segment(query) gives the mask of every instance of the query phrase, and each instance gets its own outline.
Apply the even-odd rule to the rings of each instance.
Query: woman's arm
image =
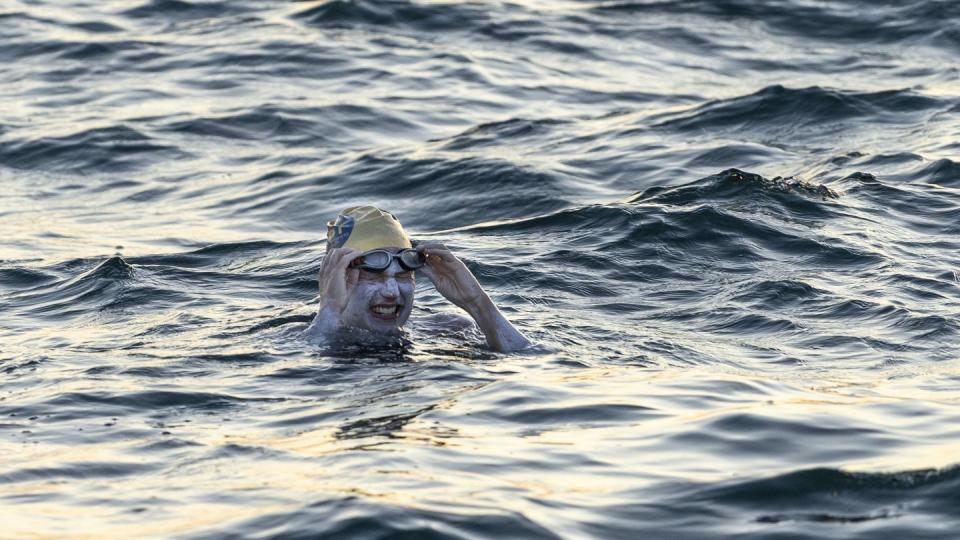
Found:
[[[530,341],[505,318],[464,263],[442,244],[434,242],[425,242],[418,245],[417,250],[426,255],[426,264],[420,269],[433,283],[442,296],[468,313],[474,320],[484,335],[489,346],[498,352],[509,352],[522,349],[530,345]]]
[[[318,312],[313,321],[306,330],[307,335],[315,338],[328,337],[334,334],[341,324],[341,315],[349,300],[350,294],[357,282],[359,269],[349,267],[351,261],[362,253],[348,248],[334,248],[327,252],[321,265],[321,269],[319,273],[320,305]]]

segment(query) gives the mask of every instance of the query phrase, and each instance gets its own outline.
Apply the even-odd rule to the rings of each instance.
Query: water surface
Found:
[[[800,538],[952,538],[960,525],[960,255],[960,108],[958,3],[776,0],[699,2],[514,0],[509,2],[399,0],[267,1],[10,1],[0,8],[0,321],[0,515],[9,538]],[[456,312],[420,277],[416,310],[403,343],[331,350],[300,338],[315,311],[326,219],[354,204],[376,204],[397,214],[415,238],[445,241],[464,259],[510,319],[539,346],[509,356],[488,351],[478,333],[431,326],[431,314]]]

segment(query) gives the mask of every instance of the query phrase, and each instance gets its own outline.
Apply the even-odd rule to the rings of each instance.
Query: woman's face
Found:
[[[413,307],[415,286],[414,272],[404,270],[395,258],[386,270],[379,272],[360,269],[357,283],[353,289],[347,305],[341,315],[341,321],[345,326],[360,328],[382,334],[396,334],[409,317]],[[390,248],[390,253],[396,253],[400,249]]]

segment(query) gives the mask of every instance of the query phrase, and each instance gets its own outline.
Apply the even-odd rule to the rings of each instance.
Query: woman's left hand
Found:
[[[479,308],[488,297],[475,277],[461,260],[454,255],[446,246],[438,242],[422,242],[415,249],[426,256],[426,264],[418,270],[424,274],[432,281],[438,292],[455,305],[469,312]]]
[[[494,304],[465,264],[440,242],[426,242],[418,245],[417,250],[426,255],[426,264],[418,270],[428,276],[438,291],[449,301],[468,312],[473,318],[484,335],[489,346],[496,351],[505,352],[520,350],[530,345],[529,340],[508,321]]]

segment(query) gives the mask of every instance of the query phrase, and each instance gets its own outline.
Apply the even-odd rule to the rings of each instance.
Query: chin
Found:
[[[372,321],[368,320],[364,326],[366,330],[374,333],[386,335],[395,335],[400,333],[401,325],[394,323],[389,323],[382,321]]]

